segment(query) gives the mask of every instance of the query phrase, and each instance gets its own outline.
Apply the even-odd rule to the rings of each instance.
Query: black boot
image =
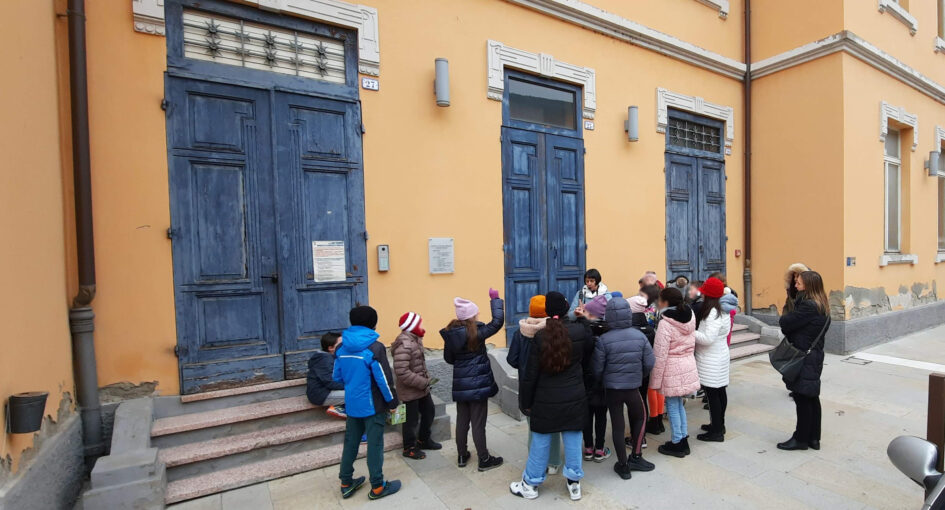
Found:
[[[688,456],[692,453],[691,452],[688,439],[690,439],[688,435],[682,439],[681,442],[683,448],[684,454]]]
[[[783,450],[808,450],[808,444],[797,441],[793,436],[792,438],[784,442],[777,444],[777,448]]]
[[[645,430],[647,434],[657,435],[661,433],[660,426],[658,421],[658,417],[652,417],[647,420]]]
[[[811,440],[808,444],[809,447],[814,450],[820,450],[820,440]]]
[[[658,452],[665,455],[672,456],[679,458],[686,457],[687,453],[683,446],[683,440],[679,441],[681,442],[675,443],[669,441],[658,447]]]
[[[417,440],[417,446],[422,450],[438,450],[442,449],[442,444],[436,442],[431,439],[426,440]]]
[[[636,454],[632,454],[628,460],[627,464],[631,470],[646,472],[652,471],[655,469],[655,465],[643,459],[642,455]]]
[[[661,434],[665,432],[665,427],[663,421],[663,414],[661,414],[657,416],[657,423],[660,435]]]
[[[701,441],[710,442],[724,442],[724,435],[720,433],[707,432],[697,435],[697,439]]]
[[[631,469],[628,463],[622,463],[617,462],[614,466],[614,470],[622,479],[627,480],[631,479],[632,474],[631,473]]]
[[[700,429],[706,432],[710,432],[711,430],[711,425],[707,424],[703,424]],[[722,427],[722,432],[723,436],[726,432],[726,429],[724,425]]]

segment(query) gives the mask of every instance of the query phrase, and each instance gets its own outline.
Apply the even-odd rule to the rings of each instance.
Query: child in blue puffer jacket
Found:
[[[486,443],[485,428],[488,411],[488,399],[498,393],[498,387],[493,375],[484,340],[496,334],[502,327],[504,322],[503,302],[495,289],[489,289],[492,318],[489,324],[478,322],[479,307],[471,301],[456,297],[454,303],[457,318],[440,331],[444,344],[444,360],[453,367],[452,396],[457,406],[456,429],[456,443],[458,451],[458,467],[465,467],[470,457],[467,447],[467,439],[470,426],[477,452],[479,471],[485,471],[502,465],[503,458],[490,455]]]
[[[376,340],[379,336],[375,329],[378,319],[376,311],[369,306],[359,306],[349,312],[351,327],[342,332],[342,344],[335,352],[336,360],[334,365],[333,380],[344,383],[347,420],[340,468],[341,492],[343,498],[349,498],[365,481],[364,476],[353,479],[354,469],[353,464],[357,456],[362,434],[367,434],[367,461],[372,488],[369,499],[378,499],[395,493],[402,487],[399,480],[385,481],[383,476],[384,430],[389,410],[396,408],[399,403],[392,383],[393,379],[385,346]]]

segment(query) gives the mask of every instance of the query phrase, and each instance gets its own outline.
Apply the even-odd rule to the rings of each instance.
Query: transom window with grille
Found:
[[[898,253],[901,249],[901,193],[902,183],[901,160],[900,132],[890,128],[885,139],[884,159],[885,187],[885,252]]]
[[[678,118],[668,118],[667,128],[669,145],[709,152],[718,153],[722,153],[722,135],[721,128]]]

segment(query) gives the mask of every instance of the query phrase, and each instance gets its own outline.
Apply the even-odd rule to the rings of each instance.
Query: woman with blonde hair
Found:
[[[821,406],[819,398],[824,358],[824,338],[829,327],[829,304],[821,276],[813,271],[806,271],[799,274],[796,279],[798,294],[793,311],[781,316],[780,327],[790,343],[799,350],[806,353],[799,375],[792,381],[785,380],[788,389],[792,392],[795,402],[797,417],[795,432],[789,440],[778,444],[778,448],[784,450],[795,450],[820,449],[821,429]]]

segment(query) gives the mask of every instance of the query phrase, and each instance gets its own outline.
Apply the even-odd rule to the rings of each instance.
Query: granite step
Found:
[[[733,333],[731,340],[730,346],[743,345],[748,345],[753,343],[757,343],[761,338],[761,334],[746,331],[742,331]]]
[[[268,417],[282,415],[320,408],[311,404],[305,396],[297,396],[250,404],[224,408],[215,410],[160,418],[154,421],[151,431],[152,438],[185,432],[246,422]]]
[[[169,469],[187,464],[214,459],[239,453],[342,432],[345,430],[345,420],[334,418],[333,419],[287,425],[205,441],[160,449],[159,457]]]
[[[175,503],[262,482],[332,465],[340,462],[343,445],[333,445],[284,457],[271,459],[170,482],[166,485],[165,504]],[[402,437],[400,432],[387,432],[384,437],[385,452],[402,447]],[[366,445],[361,444],[358,457],[363,457],[366,452]]]
[[[745,358],[768,352],[774,349],[774,346],[758,343],[746,345],[730,348],[730,358],[732,361]]]
[[[305,378],[292,379],[262,384],[198,393],[180,396],[181,403],[187,403],[228,397],[268,391],[284,388],[299,386],[303,386],[307,383]]]
[[[748,325],[742,324],[737,324],[737,323],[732,326],[732,332],[734,333],[742,331],[745,331],[749,329]]]

